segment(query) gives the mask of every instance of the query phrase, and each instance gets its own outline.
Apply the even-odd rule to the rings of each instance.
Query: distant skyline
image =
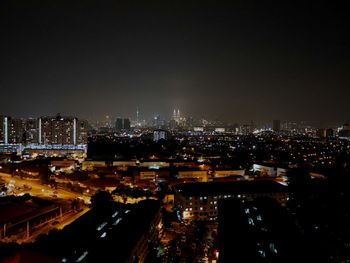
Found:
[[[174,108],[179,108],[184,115],[233,122],[267,121],[275,119],[288,120],[306,120],[324,124],[349,122],[350,72],[350,45],[348,9],[338,1],[329,1],[325,3],[310,1],[148,1],[60,1],[56,0],[46,1],[5,0],[0,2],[0,91],[1,97],[0,114],[22,117],[60,114],[80,116],[89,119],[101,119],[106,115],[135,118],[137,107],[143,119],[149,119],[155,112],[166,118],[170,117]]]
[[[127,118],[131,121],[136,121],[136,112],[133,114],[128,114],[124,115],[118,114],[107,114],[103,116],[94,118],[90,117],[85,117],[72,113],[63,113],[43,114],[27,116],[19,116],[8,114],[4,116],[7,116],[17,118],[36,118],[48,116],[54,116],[59,115],[63,117],[76,117],[79,119],[85,119],[92,123],[97,124],[99,123],[102,124],[109,120],[113,126],[117,118]],[[241,125],[253,124],[260,128],[266,128],[268,127],[272,128],[274,119],[261,120],[225,120],[218,118],[209,118],[206,116],[199,118],[194,117],[190,114],[183,114],[180,115],[186,119],[191,118],[195,121],[205,120],[208,121],[221,122],[226,125],[232,125],[236,124]],[[323,122],[325,121],[307,120],[283,119],[278,119],[282,124],[285,122],[295,122],[299,124],[308,125],[312,127],[319,128],[333,128],[340,127],[344,125],[350,123],[345,120],[343,121],[331,121]],[[145,122],[149,125],[152,125],[154,116],[160,116],[161,120],[170,121],[173,117],[171,113],[165,116],[157,113],[155,113],[149,116],[144,116],[139,111],[139,122],[147,121]]]

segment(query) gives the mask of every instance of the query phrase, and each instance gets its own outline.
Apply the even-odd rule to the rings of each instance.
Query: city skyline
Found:
[[[189,121],[197,123],[189,126],[201,126],[214,125],[218,126],[223,125],[223,126],[242,125],[254,125],[257,129],[266,128],[273,128],[275,120],[281,123],[301,125],[306,127],[308,126],[314,128],[338,128],[344,125],[348,125],[349,121],[345,120],[341,121],[334,121],[323,122],[312,120],[279,119],[253,120],[242,120],[240,121],[236,120],[226,121],[221,118],[215,118],[211,119],[206,116],[199,118],[194,118],[193,115],[181,112],[181,117],[179,115],[174,115],[175,110],[177,114],[180,109],[174,109],[172,114],[169,114],[165,116],[158,113],[154,113],[148,116],[143,115],[138,107],[134,113],[124,115],[118,114],[108,114],[95,118],[79,116],[73,113],[71,114],[66,114],[56,113],[48,115],[40,114],[36,116],[32,115],[28,117],[24,116],[19,116],[7,114],[0,114],[0,117],[8,117],[20,121],[31,121],[29,120],[37,121],[41,118],[61,116],[65,118],[75,118],[79,120],[85,120],[94,126],[97,125],[98,127],[109,126],[114,127],[119,119],[126,119],[131,121],[133,127],[142,126],[150,127],[154,126],[153,122],[157,119],[165,124],[160,126],[171,126],[171,121],[174,120],[177,124],[181,118],[183,123]]]
[[[46,4],[22,1],[2,1],[0,15],[3,40],[0,44],[2,50],[0,87],[3,99],[0,108],[1,114],[27,117],[41,115],[52,115],[59,111],[65,115],[77,115],[87,118],[97,119],[115,112],[123,116],[131,115],[138,106],[145,117],[157,112],[163,116],[171,115],[172,108],[179,108],[197,118],[221,119],[227,121],[271,120],[275,119],[312,120],[322,123],[348,120],[349,70],[349,37],[347,33],[349,24],[345,10],[339,3],[298,3],[280,2],[272,4],[257,2],[236,1],[232,3],[220,2],[203,2],[199,5],[192,1],[162,4],[152,1],[139,5],[110,1],[103,3],[52,1]]]
[[[185,0],[170,1],[92,0],[1,0],[0,8],[0,262],[87,263],[111,262],[126,263],[240,263],[350,262],[350,88],[350,20],[347,6],[339,1]]]

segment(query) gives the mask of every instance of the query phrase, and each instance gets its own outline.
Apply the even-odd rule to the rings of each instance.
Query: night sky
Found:
[[[138,106],[143,118],[151,117],[156,112],[167,118],[172,114],[173,108],[179,108],[186,115],[238,122],[257,120],[288,119],[295,120],[314,120],[323,122],[340,121],[349,121],[350,71],[349,11],[337,1],[206,1],[91,1],[85,0],[49,1],[0,1],[0,85],[1,93],[0,114],[5,114],[24,117],[60,113],[95,119],[105,115],[133,117]]]

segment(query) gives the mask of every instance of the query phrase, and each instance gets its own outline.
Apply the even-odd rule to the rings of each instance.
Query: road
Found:
[[[90,203],[90,197],[82,194],[61,189],[52,189],[49,185],[45,185],[41,184],[40,180],[36,179],[22,179],[16,176],[14,177],[9,174],[4,173],[0,173],[0,177],[7,185],[12,183],[13,187],[13,194],[17,195],[21,195],[27,193],[33,196],[44,198],[54,198],[66,200],[70,200],[78,198],[82,200],[86,203]],[[20,234],[16,236],[12,236],[10,240],[20,243],[27,242],[33,242],[40,234],[44,234],[48,233],[51,229],[63,229],[65,226],[70,224],[91,209],[85,207],[82,211],[78,212],[74,212],[72,211],[65,214],[61,217],[54,218],[51,220],[46,222],[41,226],[34,229],[30,227],[30,236],[28,239],[25,232]]]
[[[34,196],[47,198],[51,198],[53,197],[63,199],[74,199],[78,198],[83,200],[86,203],[90,203],[90,197],[82,194],[61,189],[53,189],[48,185],[42,185],[39,179],[22,179],[19,177],[13,177],[9,174],[4,173],[0,173],[0,178],[4,180],[7,184],[14,183],[15,188],[14,190],[16,195],[28,193]],[[25,185],[29,188],[24,188]],[[20,189],[15,189],[20,186]]]

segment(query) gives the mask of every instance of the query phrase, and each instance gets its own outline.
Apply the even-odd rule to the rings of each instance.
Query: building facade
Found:
[[[288,193],[287,188],[271,180],[265,180],[263,181],[241,181],[197,183],[186,183],[177,185],[174,190],[175,193],[174,198],[175,206],[178,212],[178,216],[185,220],[216,220],[218,213],[218,201],[222,199],[242,199],[251,200],[258,197],[270,197],[276,199],[280,204],[284,205],[288,199]]]
[[[130,131],[131,125],[130,120],[127,118],[117,118],[116,123],[116,131],[121,132]]]
[[[38,143],[45,145],[72,145],[87,144],[87,131],[88,133],[87,121],[78,119],[74,117],[63,117],[58,114],[57,116],[53,117],[43,117],[39,118],[38,123]]]

